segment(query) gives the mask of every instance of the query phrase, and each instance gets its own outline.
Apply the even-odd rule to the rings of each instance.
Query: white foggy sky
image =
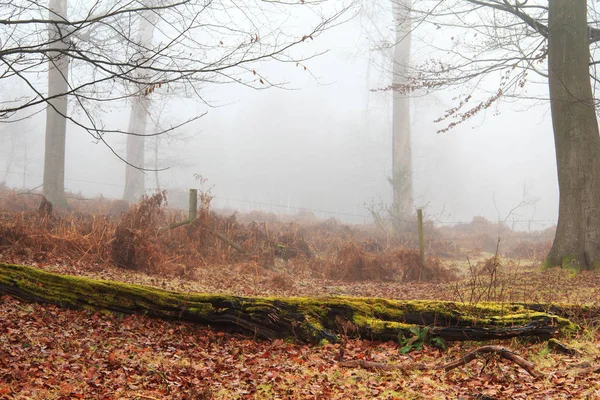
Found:
[[[199,186],[192,175],[197,172],[209,180],[207,187],[214,186],[215,206],[248,210],[260,207],[222,198],[305,207],[368,216],[365,206],[381,198],[389,204],[392,191],[386,179],[391,171],[391,127],[388,94],[367,92],[378,87],[377,80],[381,71],[373,64],[368,70],[368,53],[362,49],[360,23],[353,21],[307,44],[308,50],[331,49],[327,54],[305,63],[318,80],[294,64],[270,64],[260,68],[276,80],[288,81],[290,90],[275,89],[256,91],[233,85],[208,87],[206,93],[217,109],[192,101],[172,102],[165,113],[175,122],[208,110],[208,115],[184,128],[182,132],[193,137],[187,141],[167,140],[164,165],[172,168],[160,174],[162,186],[182,190]],[[529,187],[529,198],[537,198],[534,220],[556,220],[558,208],[558,193],[549,104],[527,109],[528,103],[502,103],[493,106],[484,114],[442,135],[435,132],[445,125],[433,123],[452,103],[453,92],[415,98],[412,108],[413,161],[415,173],[415,206],[427,205],[427,212],[448,221],[468,221],[477,214],[493,220],[505,217],[511,208],[522,202],[524,186]],[[66,188],[90,197],[100,194],[118,198],[122,195],[125,167],[103,144],[95,144],[91,136],[68,124]],[[34,187],[42,183],[44,115],[39,115],[22,125],[2,126],[2,135],[26,125],[30,144],[27,187]],[[127,126],[128,111],[105,110],[112,124]],[[15,163],[12,174],[0,173],[12,185],[21,187],[22,165]],[[123,156],[125,137],[106,137]],[[533,208],[521,209],[517,219],[531,219]],[[146,185],[155,188],[154,172],[147,172]],[[6,151],[0,151],[0,167],[4,172],[7,158]],[[283,209],[263,206],[262,211],[287,212]],[[336,217],[354,222],[368,222],[368,219]],[[531,87],[535,91],[546,89]]]

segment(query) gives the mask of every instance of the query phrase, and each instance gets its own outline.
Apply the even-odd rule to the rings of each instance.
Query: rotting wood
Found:
[[[564,354],[573,356],[578,355],[582,355],[582,353],[578,350],[572,347],[568,346],[554,338],[553,338],[548,341],[548,346],[551,350]]]
[[[495,327],[491,329],[485,326],[475,326],[471,327],[457,326],[435,327],[430,330],[431,335],[445,338],[445,340],[456,341],[477,340],[475,341],[509,339],[515,337],[536,337],[545,340],[550,338],[557,333],[557,327],[542,320],[543,321],[533,321],[523,325],[504,327]]]
[[[439,301],[400,301],[371,298],[338,297],[316,298],[261,298],[208,294],[178,293],[145,286],[56,274],[25,266],[0,264],[0,292],[22,299],[79,309],[98,310],[127,314],[141,314],[157,318],[188,321],[222,330],[240,332],[250,336],[265,339],[285,338],[307,343],[318,343],[323,340],[336,343],[341,335],[369,340],[397,341],[400,334],[407,339],[415,334],[410,330],[415,326],[428,327],[430,336],[450,340],[483,340],[526,336],[547,339],[560,333],[577,331],[579,327],[568,320],[551,314],[530,310],[524,305],[484,303],[476,305]]]

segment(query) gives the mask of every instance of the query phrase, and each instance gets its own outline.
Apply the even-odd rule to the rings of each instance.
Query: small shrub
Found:
[[[158,233],[159,223],[164,214],[161,207],[166,198],[165,193],[161,192],[149,197],[145,197],[138,203],[131,206],[128,212],[123,215],[117,227],[112,241],[111,252],[112,260],[115,265],[122,268],[150,272],[158,272],[161,266],[162,254],[158,240]]]

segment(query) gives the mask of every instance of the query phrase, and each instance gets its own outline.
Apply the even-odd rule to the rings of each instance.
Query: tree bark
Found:
[[[69,91],[68,77],[69,58],[59,51],[69,48],[65,38],[66,32],[61,29],[61,25],[56,24],[49,27],[49,33],[51,40],[49,47],[59,50],[48,53],[49,60],[48,81],[48,99],[46,113],[45,151],[44,162],[43,193],[50,202],[57,206],[67,206],[64,190],[66,132],[67,95],[59,96]],[[49,19],[56,21],[67,17],[67,0],[50,0],[49,7]]]
[[[130,164],[126,165],[125,180],[125,187],[123,200],[131,202],[139,201],[141,197],[145,192],[145,173],[138,168],[145,168],[145,136],[128,135],[127,140],[127,149],[126,160]],[[132,102],[129,120],[128,132],[134,133],[140,135],[144,135],[146,131],[149,108],[150,103],[149,98],[150,93],[145,92],[144,88],[140,86],[137,94],[133,97]],[[154,11],[145,11],[140,14],[139,32],[137,42],[141,47],[140,51],[142,55],[140,62],[141,65],[149,58],[148,55],[151,52],[154,29],[155,25],[158,20],[158,14]]]
[[[157,318],[189,321],[222,330],[240,332],[253,337],[267,339],[286,338],[308,343],[317,343],[324,339],[336,343],[341,335],[371,340],[396,341],[400,335],[406,338],[414,336],[413,327],[429,326],[428,336],[452,341],[504,339],[527,336],[548,339],[560,333],[577,331],[579,327],[568,320],[551,314],[530,310],[526,304],[491,304],[467,305],[458,303],[437,301],[399,301],[379,299],[344,297],[322,298],[255,298],[221,295],[170,292],[151,287],[54,274],[25,266],[0,264],[0,292],[25,300],[54,304],[75,309],[104,310],[126,314],[141,314]]]
[[[600,139],[589,75],[589,42],[587,24],[587,2],[583,0],[566,1],[562,0],[549,0],[549,80],[552,118],[554,133],[560,195],[558,224],[555,238],[546,262],[549,267],[558,265],[576,270],[584,269],[588,270],[600,267]]]
[[[393,136],[392,145],[393,149],[392,160],[392,173],[393,199],[392,212],[401,228],[412,216],[413,184],[410,119],[410,90],[394,90],[393,95]],[[410,62],[411,42],[410,0],[393,0],[393,8],[396,31],[396,43],[394,48],[393,65],[393,83],[397,87],[407,83],[408,66]]]

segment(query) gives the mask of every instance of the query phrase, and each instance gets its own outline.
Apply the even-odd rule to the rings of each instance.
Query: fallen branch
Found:
[[[167,226],[160,227],[158,230],[160,232],[167,230],[174,229],[181,226],[188,224],[193,221],[189,220],[191,219],[187,219],[182,221],[174,223],[173,223]]]
[[[534,377],[538,377],[542,375],[541,373],[535,370],[535,365],[521,357],[505,347],[493,345],[486,346],[483,346],[450,363],[444,365],[438,368],[449,371],[458,367],[464,365],[477,358],[478,354],[496,353],[506,359],[515,363],[525,370]]]
[[[247,250],[242,247],[242,246],[228,238],[224,235],[217,231],[213,231],[209,229],[206,229],[207,231],[226,243],[233,248],[239,252],[246,255],[250,254]]]
[[[553,338],[548,341],[548,346],[550,349],[560,353],[573,356],[576,355],[581,355],[582,353],[578,350],[572,347],[566,345],[554,338]]]
[[[242,246],[228,238],[224,235],[217,231],[209,230],[211,229],[203,228],[207,231],[218,238],[223,241],[236,250],[241,253],[247,255],[252,254],[242,247]],[[191,218],[175,223],[173,223],[167,226],[160,227],[158,230],[160,232],[167,230],[176,228],[185,225],[190,224],[196,220]]]
[[[531,375],[536,378],[544,375],[535,369],[535,365],[505,347],[493,345],[487,345],[479,348],[452,362],[442,365],[428,365],[420,363],[403,363],[396,365],[360,360],[355,360],[339,361],[337,364],[343,367],[361,367],[367,369],[384,370],[388,371],[393,370],[443,370],[447,372],[460,366],[464,365],[477,358],[478,354],[496,353],[508,360],[513,362],[525,370]]]

